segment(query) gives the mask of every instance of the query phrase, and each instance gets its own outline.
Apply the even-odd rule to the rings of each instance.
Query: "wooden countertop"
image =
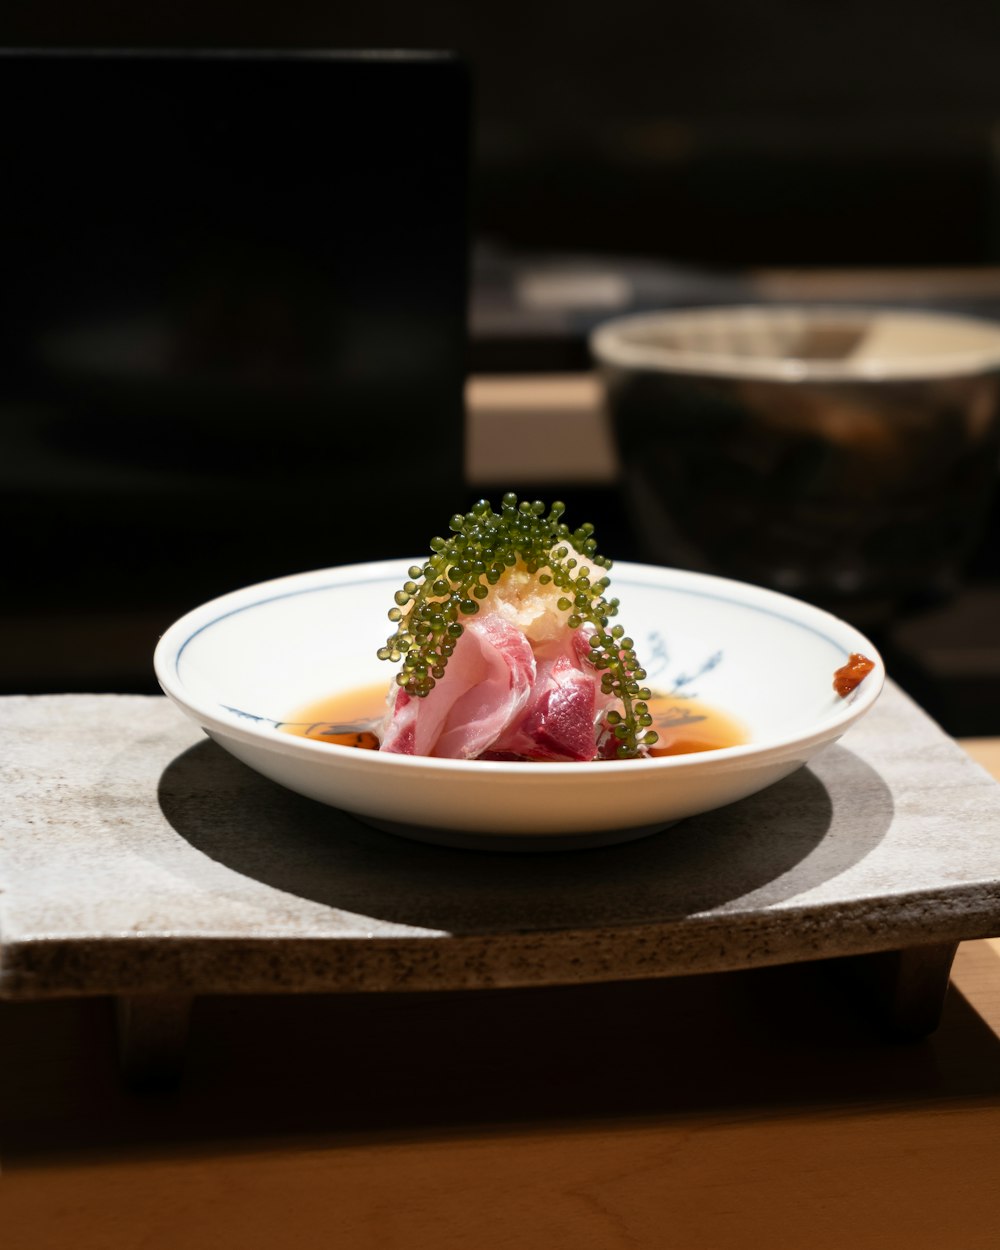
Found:
[[[961,740],[961,745],[973,759],[1000,781],[1000,738],[968,738]]]
[[[138,1096],[122,1089],[114,1063],[112,1007],[106,999],[0,1004],[0,1216],[6,1245],[33,1250],[174,1250],[179,1246],[237,1250],[289,1247],[577,1250],[807,1248],[992,1250],[996,1245],[996,1178],[1000,1164],[1000,939],[961,945],[941,1026],[923,1042],[898,1046],[881,1037],[855,1011],[833,971],[815,964],[655,982],[458,994],[207,999],[197,1004],[185,1079],[174,1093]],[[1000,739],[979,739],[962,745],[1000,780]]]

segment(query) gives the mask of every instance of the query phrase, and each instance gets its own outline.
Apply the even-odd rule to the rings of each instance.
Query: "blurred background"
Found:
[[[0,501],[9,554],[0,648],[1,690],[154,690],[148,658],[159,632],[182,610],[253,579],[407,550],[429,518],[497,487],[566,498],[578,519],[593,519],[608,553],[626,559],[638,549],[621,501],[587,349],[588,332],[606,318],[641,309],[785,301],[936,308],[1000,317],[1000,9],[985,3],[921,4],[773,0],[676,6],[629,0],[617,5],[373,1],[361,7],[295,2],[269,7],[213,1],[161,11],[96,0],[83,10],[65,3],[8,4],[0,15],[0,47],[43,49],[449,49],[456,57],[383,57],[318,77],[251,61],[252,73],[176,61],[162,77],[111,70],[86,79],[44,57],[2,64],[5,189],[0,397]],[[1000,733],[1000,519],[994,502],[956,592],[944,601],[909,603],[877,630],[894,674],[955,734]],[[202,259],[179,289],[164,278],[194,254]],[[398,518],[420,499],[416,525]]]

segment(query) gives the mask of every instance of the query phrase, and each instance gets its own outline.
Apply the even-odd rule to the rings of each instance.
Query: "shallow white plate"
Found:
[[[349,812],[372,824],[423,841],[488,849],[548,850],[617,843],[650,833],[683,818],[739,800],[785,777],[838,737],[873,705],[885,680],[883,664],[872,644],[857,630],[827,613],[780,594],[720,578],[637,564],[615,564],[610,592],[621,600],[619,621],[634,639],[653,691],[697,698],[741,721],[749,731],[748,743],[709,752],[642,760],[551,764],[443,760],[363,751],[290,735],[279,728],[305,703],[394,677],[394,669],[375,655],[392,629],[386,615],[413,559],[348,566],[290,576],[237,591],[196,608],[169,628],[156,649],[154,668],[164,692],[221,746],[262,774],[304,795]],[[833,674],[854,651],[874,659],[876,667],[845,701],[832,691]]]

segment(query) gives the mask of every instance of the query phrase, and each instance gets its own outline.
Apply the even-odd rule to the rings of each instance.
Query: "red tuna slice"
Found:
[[[599,715],[613,700],[602,694],[600,674],[589,662],[589,634],[581,629],[571,635],[568,649],[551,654],[538,654],[536,675],[530,699],[522,712],[493,744],[490,754],[531,760],[554,762],[564,761],[583,762],[593,760],[597,754],[596,723]]]
[[[518,717],[528,702],[537,670],[532,648],[522,632],[494,613],[466,621],[464,630],[449,661],[445,676],[424,699],[413,698],[398,687],[386,720],[380,749],[386,752],[448,758],[472,759],[487,751],[509,723]]]

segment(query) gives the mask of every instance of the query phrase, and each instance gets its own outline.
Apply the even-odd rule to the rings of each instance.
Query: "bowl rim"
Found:
[[[874,705],[886,680],[884,660],[875,645],[853,625],[820,608],[780,592],[720,576],[622,560],[614,565],[621,575],[648,576],[663,580],[662,590],[684,590],[768,611],[839,646],[832,635],[848,632],[875,666],[851,697],[812,730],[703,752],[630,760],[575,762],[533,762],[462,760],[365,751],[274,731],[272,719],[228,708],[229,717],[220,713],[221,704],[210,704],[185,690],[178,665],[185,648],[198,634],[227,617],[277,599],[332,589],[349,580],[375,581],[405,578],[405,569],[419,560],[397,558],[308,571],[255,583],[204,602],[177,619],[158,640],[153,657],[154,672],[165,695],[206,731],[300,759],[326,760],[331,768],[348,765],[360,770],[419,769],[450,773],[517,776],[523,783],[536,784],[543,778],[607,777],[606,767],[613,766],[615,776],[625,770],[676,772],[695,771],[727,761],[748,766],[790,758],[839,737]]]
[[[601,366],[644,370],[679,376],[766,380],[784,383],[820,381],[903,383],[981,375],[1000,371],[1000,321],[983,316],[895,306],[824,303],[803,304],[787,303],[765,304],[725,304],[639,312],[606,320],[594,327],[589,336],[590,355]],[[946,325],[989,334],[995,338],[995,346],[901,358],[893,357],[851,360],[810,360],[782,356],[740,357],[724,353],[699,353],[628,342],[629,332],[730,318],[737,325],[795,317],[801,322],[891,319],[919,323],[929,328]]]

